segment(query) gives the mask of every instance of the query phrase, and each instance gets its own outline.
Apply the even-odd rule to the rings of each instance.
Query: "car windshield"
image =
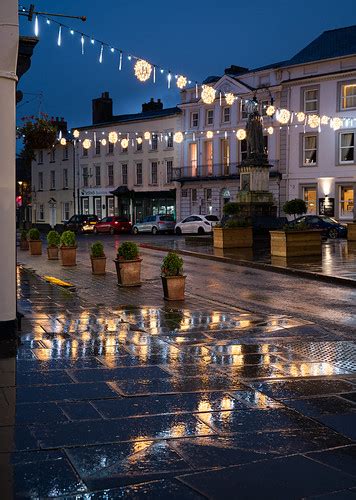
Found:
[[[213,215],[208,215],[204,217],[206,218],[204,219],[207,219],[209,221],[219,221],[219,218],[217,216]]]
[[[169,221],[174,222],[174,218],[173,215],[162,215],[164,216],[160,216],[159,219],[161,221]]]

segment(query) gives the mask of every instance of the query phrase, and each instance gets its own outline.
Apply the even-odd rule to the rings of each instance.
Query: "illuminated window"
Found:
[[[213,171],[213,142],[211,141],[205,141],[204,146],[204,163],[206,167],[207,172],[207,175],[212,175]]]
[[[354,196],[354,192],[352,186],[340,186],[340,197],[339,206],[340,204],[339,216],[344,218],[353,219]]]
[[[341,109],[352,109],[356,108],[356,83],[352,84],[346,84],[341,86]]]
[[[190,143],[189,146],[189,158],[191,170],[191,175],[196,177],[197,173],[198,153],[197,145],[196,143]]]
[[[229,173],[230,159],[230,149],[229,140],[227,139],[221,139],[221,161],[223,168],[223,173],[224,175],[228,175]]]
[[[316,200],[317,195],[316,188],[310,187],[304,187],[303,190],[303,198],[307,205],[307,213],[310,214],[316,214]]]

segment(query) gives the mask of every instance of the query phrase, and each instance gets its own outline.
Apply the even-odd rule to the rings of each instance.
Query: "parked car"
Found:
[[[219,218],[215,215],[190,215],[175,225],[175,230],[176,234],[189,233],[203,234],[212,232],[214,226],[219,222]]]
[[[128,217],[124,216],[109,216],[100,220],[94,227],[94,233],[108,233],[112,234],[119,233],[130,233],[132,228],[131,222],[129,221]]]
[[[87,215],[81,214],[77,215],[73,215],[68,221],[64,223],[65,230],[71,230],[77,233],[80,232],[93,232],[96,225],[98,221],[98,216],[90,214]]]
[[[322,235],[323,237],[335,239],[336,238],[347,238],[347,227],[334,219],[330,217],[324,216],[310,215],[306,215],[298,218],[288,223],[288,225],[293,226],[300,224],[305,224],[313,229],[318,229],[322,230]]]
[[[168,232],[174,233],[175,224],[174,215],[157,214],[159,215],[155,215],[146,217],[141,221],[135,223],[132,229],[133,233],[136,234],[143,232],[150,232],[153,234]]]

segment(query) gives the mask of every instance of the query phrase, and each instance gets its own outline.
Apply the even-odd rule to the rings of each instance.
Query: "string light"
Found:
[[[328,116],[324,115],[321,118],[321,124],[326,125],[327,125],[330,119]]]
[[[272,135],[274,132],[274,130],[272,126],[268,127],[267,131],[269,135]]]
[[[297,118],[298,122],[304,122],[305,120],[305,118],[306,116],[304,112],[298,112],[297,114]]]
[[[153,69],[153,83],[156,83],[156,67],[154,64]]]
[[[115,144],[118,140],[118,136],[116,132],[114,131],[113,131],[109,133],[108,138],[109,142],[113,144]]]
[[[144,134],[144,139],[146,140],[150,140],[151,136],[150,132],[148,131],[147,130]]]
[[[60,46],[61,46],[61,43],[62,39],[61,41],[62,35],[61,37],[62,31],[62,27],[63,26],[59,25],[58,36],[57,41],[57,45]]]
[[[39,33],[39,26],[38,21],[38,17],[36,14],[35,18],[35,22],[34,31],[35,36],[38,37]]]
[[[136,140],[139,145],[142,144],[143,140],[142,142],[142,137],[137,137],[137,139]]]
[[[182,89],[186,87],[187,83],[187,78],[181,75],[177,78],[177,82],[176,83],[178,88]]]
[[[103,57],[103,44],[101,44],[101,46],[99,58],[99,63],[102,63]]]
[[[83,56],[84,54],[84,45],[85,41],[83,33],[81,36],[81,52]]]
[[[334,130],[338,130],[342,127],[343,123],[342,119],[338,118],[340,117],[336,117],[331,120],[331,125]]]
[[[234,103],[235,97],[232,93],[229,93],[225,94],[225,99],[227,104],[230,106]]]
[[[101,144],[104,146],[106,146],[107,142],[105,138],[104,138],[102,139],[101,140]]]
[[[50,19],[47,19],[46,22],[49,26],[51,23]]]
[[[206,132],[206,136],[208,139],[212,139],[213,137],[213,131],[210,131],[210,130]]]
[[[183,133],[179,131],[175,133],[173,137],[174,142],[178,143],[179,144],[183,142],[184,138]]]
[[[71,36],[72,35],[74,35],[74,31],[72,28],[70,31]]]
[[[121,140],[121,144],[120,142],[122,148],[124,149],[128,148],[129,142],[130,141],[126,138],[125,138]]]
[[[65,138],[63,136],[60,140],[60,144],[63,146],[65,146],[67,142]]]
[[[315,128],[319,127],[320,123],[320,117],[317,115],[312,114],[314,115],[308,115],[308,124],[310,127],[311,128]]]
[[[286,124],[289,122],[291,114],[289,110],[285,109],[280,109],[278,112],[277,120],[282,124]]]
[[[172,76],[170,71],[169,71],[167,76],[168,88],[169,90],[171,87],[171,82]]]
[[[139,81],[143,82],[147,81],[150,77],[152,70],[152,66],[146,61],[141,59],[136,62],[134,69],[135,75]]]
[[[236,136],[239,141],[241,141],[245,139],[246,139],[246,130],[244,129],[238,129],[236,133]]]
[[[270,117],[274,115],[276,111],[276,110],[275,106],[271,105],[269,105],[266,110],[266,112],[267,116],[271,116]]]
[[[89,139],[85,139],[82,144],[84,149],[89,149],[91,145],[91,141]]]
[[[91,42],[91,44],[94,45],[95,41],[92,37]]]
[[[73,137],[75,138],[79,138],[80,134],[80,133],[76,128],[73,132]]]
[[[202,88],[201,96],[202,100],[205,104],[211,104],[215,101],[216,91],[213,87],[207,85],[203,85]]]
[[[119,71],[123,70],[122,69],[122,62],[123,54],[121,50],[120,49],[119,58]]]

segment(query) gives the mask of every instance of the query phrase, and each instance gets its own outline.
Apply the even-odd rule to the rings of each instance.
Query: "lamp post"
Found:
[[[0,225],[2,233],[2,243],[0,247],[0,273],[1,277],[0,298],[0,339],[6,337],[14,337],[16,333],[16,213],[16,183],[15,152],[16,148],[15,129],[16,81],[17,81],[16,70],[19,38],[18,17],[18,0],[1,0],[0,5],[0,107],[1,111],[0,118],[0,162],[1,172],[0,195]]]

